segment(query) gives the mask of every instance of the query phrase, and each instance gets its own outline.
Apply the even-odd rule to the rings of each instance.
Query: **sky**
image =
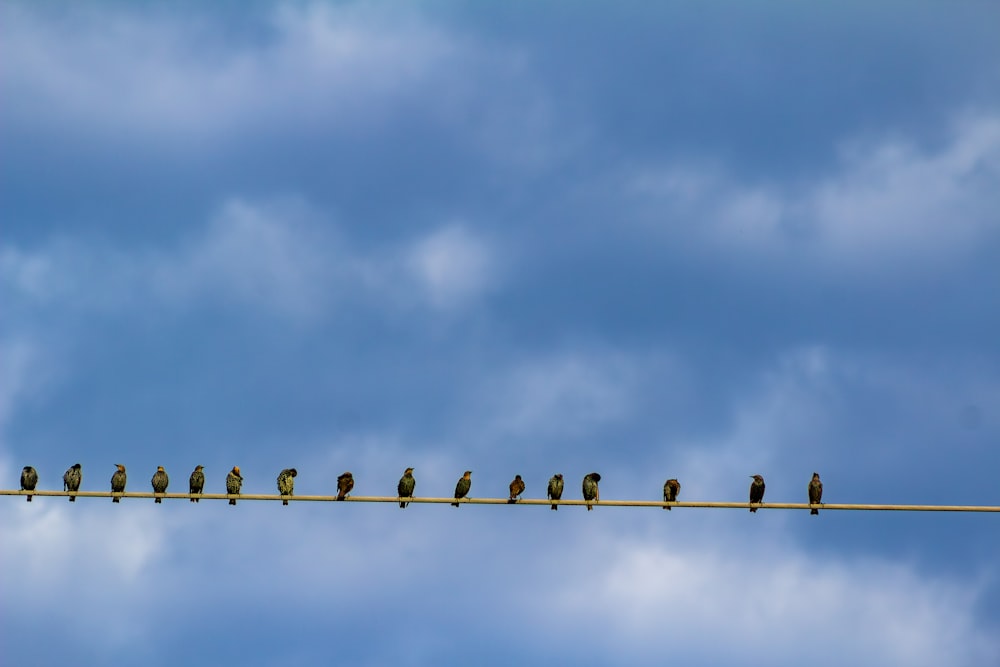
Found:
[[[991,2],[409,2],[42,3],[2,1],[0,19],[0,488],[16,489],[21,466],[37,467],[41,489],[60,489],[65,469],[81,462],[84,490],[106,490],[117,462],[129,469],[129,490],[144,491],[161,464],[180,493],[194,465],[205,465],[206,492],[223,493],[226,471],[240,465],[246,493],[275,493],[277,472],[295,466],[297,494],[332,495],[338,473],[353,471],[356,495],[391,496],[405,467],[415,467],[416,495],[449,496],[463,470],[473,470],[472,497],[503,497],[515,473],[539,499],[551,474],[565,474],[567,498],[579,498],[583,475],[600,471],[602,499],[656,500],[668,476],[682,481],[681,500],[745,502],[751,474],[766,477],[766,502],[804,502],[811,473],[821,473],[827,502],[1000,505],[1000,41],[1000,6]],[[1000,514],[683,509],[416,505],[175,501],[37,498],[32,502],[0,496],[0,650],[11,664],[139,664],[271,665],[278,661],[364,665],[718,664],[931,666],[1000,665]]]

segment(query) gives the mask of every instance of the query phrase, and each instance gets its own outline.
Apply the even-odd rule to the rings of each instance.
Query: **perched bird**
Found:
[[[297,475],[297,470],[293,468],[288,469],[283,469],[279,474],[277,478],[277,487],[281,496],[290,496],[294,495],[294,479]],[[288,505],[288,500],[284,498],[282,500],[283,505]]]
[[[124,465],[120,464],[114,464],[118,467],[111,479],[111,488],[113,493],[122,493],[125,491],[127,480],[126,470]],[[120,497],[114,496],[112,499],[114,503],[120,503]]]
[[[584,476],[582,487],[584,500],[587,501],[599,502],[599,491],[598,482],[602,479],[599,473],[594,472]],[[592,511],[592,505],[588,503],[587,507],[588,511]]]
[[[520,475],[518,474],[510,484],[509,487],[510,496],[508,501],[509,505],[517,502],[517,497],[523,493],[525,489],[525,484]]]
[[[226,485],[227,493],[233,495],[239,495],[242,487],[243,480],[238,466],[234,466],[232,470],[227,474]],[[229,498],[229,505],[236,505],[236,498]]]
[[[548,499],[557,501],[561,500],[564,486],[563,478],[563,474],[556,474],[548,481],[547,492]],[[551,504],[551,510],[558,510],[558,504]]]
[[[811,481],[808,486],[808,495],[810,504],[820,504],[822,499],[823,487],[819,474],[814,472]],[[812,507],[810,514],[813,515],[818,515],[818,509]]]
[[[751,476],[754,480],[750,486],[749,495],[749,502],[752,504],[762,504],[765,490],[765,483],[763,477],[758,475]],[[750,512],[756,513],[758,508],[754,507],[750,507]]]
[[[64,491],[74,492],[79,490],[82,480],[82,464],[76,463],[64,473],[63,479],[64,483]],[[75,502],[76,496],[70,494],[69,501],[71,502]]]
[[[30,466],[25,466],[22,471],[20,479],[20,484],[21,490],[28,491],[34,491],[38,481],[38,476],[36,470]],[[33,496],[29,494],[27,497],[27,502],[31,502]]]
[[[400,508],[405,508],[409,503],[401,499],[405,498],[412,498],[414,493],[415,485],[415,479],[413,476],[413,468],[407,468],[398,483],[397,488],[398,497],[400,498]]]
[[[665,502],[675,502],[680,492],[681,486],[677,479],[673,478],[666,480],[663,489],[663,498]],[[664,510],[670,510],[670,506],[664,506]]]
[[[352,473],[348,471],[337,477],[337,487],[338,491],[337,500],[342,502],[354,487],[354,481]]]
[[[154,493],[165,493],[169,484],[169,477],[162,466],[158,466],[156,471],[151,479],[152,488]],[[162,503],[162,498],[155,498],[154,503]]]
[[[462,477],[458,481],[456,487],[454,496],[456,500],[466,497],[471,488],[471,471],[465,471]],[[457,502],[451,504],[456,507],[459,507],[459,503]]]
[[[191,475],[189,481],[189,494],[199,494],[203,493],[205,481],[205,476],[203,472],[204,467],[201,465],[197,465]],[[199,498],[191,498],[190,501],[195,503],[199,502]]]

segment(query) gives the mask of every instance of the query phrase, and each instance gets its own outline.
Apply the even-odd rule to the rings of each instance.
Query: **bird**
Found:
[[[31,466],[25,466],[22,471],[20,479],[20,486],[22,491],[34,491],[38,481],[37,471]],[[31,502],[33,496],[29,494],[27,497],[27,502]]]
[[[454,496],[456,500],[466,497],[471,488],[471,477],[472,471],[465,471],[462,477],[457,482]],[[460,505],[457,501],[451,504],[456,507]]]
[[[562,496],[564,485],[562,474],[556,474],[548,481],[547,492],[547,496],[549,500],[560,501]],[[558,510],[558,504],[551,504],[551,510]]]
[[[811,481],[808,486],[808,495],[810,504],[820,504],[821,502],[823,490],[823,486],[818,473],[814,472]],[[812,507],[810,514],[813,515],[818,515],[818,509]]]
[[[238,466],[234,466],[232,470],[227,474],[226,485],[227,493],[231,495],[239,495],[242,487],[243,479],[240,473],[240,469]],[[229,498],[229,505],[236,505],[236,498]]]
[[[337,489],[338,491],[337,500],[342,502],[354,487],[354,481],[352,473],[348,471],[337,477]]]
[[[64,483],[64,491],[74,492],[79,490],[82,480],[82,464],[76,463],[64,473],[63,479]],[[69,501],[71,502],[75,502],[76,496],[70,494]]]
[[[676,502],[678,496],[681,488],[680,482],[676,479],[672,478],[665,481],[663,489],[663,498],[665,502]],[[670,510],[670,506],[664,506],[664,510]]]
[[[409,503],[401,499],[406,498],[412,498],[415,487],[415,479],[412,474],[414,469],[409,466],[404,472],[397,485],[397,493],[400,500],[400,508],[405,508]]]
[[[520,475],[518,474],[510,484],[509,487],[510,495],[508,503],[512,504],[517,502],[517,497],[523,493],[525,489],[525,484]]]
[[[125,466],[121,464],[115,464],[117,468],[111,479],[111,488],[113,493],[124,493],[127,481],[127,476]],[[112,500],[115,504],[120,502],[120,496],[113,496]]]
[[[205,476],[203,472],[204,467],[201,465],[197,465],[191,475],[189,481],[189,494],[200,494],[203,492],[205,481]],[[199,498],[191,498],[190,501],[195,503],[199,502]]]
[[[593,472],[588,474],[584,477],[582,487],[584,500],[587,501],[599,502],[599,490],[598,483],[601,479],[600,474]],[[592,505],[588,502],[587,507],[588,511],[593,510]]]
[[[169,478],[162,465],[158,467],[151,480],[152,487],[154,493],[165,493],[169,484]],[[155,498],[154,503],[162,503],[162,498]]]
[[[749,502],[752,504],[762,504],[765,490],[765,483],[763,478],[760,474],[751,476],[754,480],[750,486],[749,497]],[[750,512],[755,513],[758,508],[754,507],[750,507]]]
[[[294,495],[294,479],[297,475],[297,470],[293,468],[283,469],[279,474],[277,478],[277,487],[281,496],[290,496]],[[288,499],[283,497],[282,504],[288,506]]]

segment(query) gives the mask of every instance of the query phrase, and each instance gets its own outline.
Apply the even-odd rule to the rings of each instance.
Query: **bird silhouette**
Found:
[[[823,487],[819,474],[814,472],[811,480],[808,486],[808,495],[810,504],[820,504],[822,499]],[[818,509],[812,507],[810,514],[813,515],[818,515]]]
[[[158,466],[156,471],[151,479],[151,483],[154,493],[165,493],[169,484],[169,478],[163,466]],[[154,499],[154,503],[162,503],[162,499],[158,497]]]
[[[548,481],[547,492],[547,496],[549,500],[560,501],[562,496],[564,485],[562,474],[556,474]],[[551,504],[551,510],[558,510],[558,504]]]
[[[472,471],[465,471],[462,477],[457,482],[454,496],[456,500],[466,497],[471,488],[471,477]],[[451,504],[456,507],[460,505],[457,501]]]
[[[239,495],[241,491],[243,480],[238,466],[234,466],[232,470],[227,474],[226,485],[227,493],[231,495]],[[236,505],[237,503],[235,498],[229,498],[229,505]]]
[[[525,490],[525,484],[520,475],[518,474],[510,484],[509,489],[510,494],[508,502],[510,504],[516,503],[518,498]]]
[[[598,483],[601,479],[600,474],[593,472],[588,474],[584,477],[582,487],[584,500],[588,501],[587,508],[590,512],[593,508],[589,501],[599,502],[599,490]]]
[[[197,465],[191,474],[189,480],[189,494],[199,494],[203,493],[205,481],[205,476],[203,472],[204,467],[201,465]],[[199,502],[199,498],[191,498],[190,501],[195,503]]]
[[[397,485],[397,494],[400,499],[399,508],[405,508],[409,503],[401,499],[406,498],[412,498],[415,490],[415,479],[413,476],[413,468],[406,468]]]
[[[63,479],[64,483],[64,491],[75,492],[79,490],[82,482],[82,464],[76,463],[64,473]],[[76,496],[70,494],[69,501],[75,503]]]
[[[290,496],[294,495],[294,484],[297,474],[297,470],[293,468],[283,469],[279,474],[277,478],[277,487],[281,496]],[[288,502],[287,498],[282,498],[282,504],[287,506]]]
[[[765,483],[763,477],[760,475],[753,475],[752,477],[754,481],[751,483],[749,493],[749,502],[752,504],[762,504],[765,490]],[[750,507],[750,512],[756,513],[758,507]]]
[[[113,493],[124,493],[127,481],[127,476],[125,466],[121,464],[116,464],[117,469],[111,479],[111,488]],[[113,496],[112,499],[114,503],[119,503],[121,498],[117,496]]]
[[[681,486],[677,479],[671,478],[664,483],[663,492],[663,498],[665,502],[676,502]],[[671,510],[670,506],[664,506],[664,510]]]
[[[338,492],[336,500],[343,501],[353,488],[355,483],[352,473],[348,471],[337,477],[337,485]]]
[[[38,481],[38,475],[36,470],[31,466],[25,466],[22,471],[20,479],[20,488],[24,491],[34,491]],[[27,502],[31,502],[33,497],[30,493],[27,497]]]

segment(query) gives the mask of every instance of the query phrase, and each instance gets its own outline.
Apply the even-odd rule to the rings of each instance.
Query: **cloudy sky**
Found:
[[[246,493],[274,493],[277,471],[296,466],[298,494],[332,494],[337,473],[352,470],[358,495],[391,495],[405,466],[416,468],[417,495],[448,496],[463,469],[474,470],[472,496],[501,496],[516,472],[536,499],[553,473],[562,472],[575,499],[585,472],[601,471],[603,498],[656,500],[666,477],[679,477],[684,500],[745,501],[750,474],[765,475],[768,501],[803,502],[811,472],[821,472],[828,502],[1000,504],[1000,8],[993,2],[907,2],[168,3],[1,3],[0,20],[0,488],[16,488],[21,466],[36,466],[44,489],[60,489],[63,470],[80,461],[86,490],[106,490],[116,462],[129,467],[129,490],[146,490],[156,465],[165,466],[179,492],[195,464],[205,465],[209,491],[222,493],[227,469],[242,466]],[[0,642],[11,664],[151,664],[273,665],[277,659],[359,665],[658,664],[668,660],[696,667],[750,661],[770,665],[977,666],[1000,663],[1000,515],[716,510],[476,506],[280,503],[168,502],[0,498]]]

